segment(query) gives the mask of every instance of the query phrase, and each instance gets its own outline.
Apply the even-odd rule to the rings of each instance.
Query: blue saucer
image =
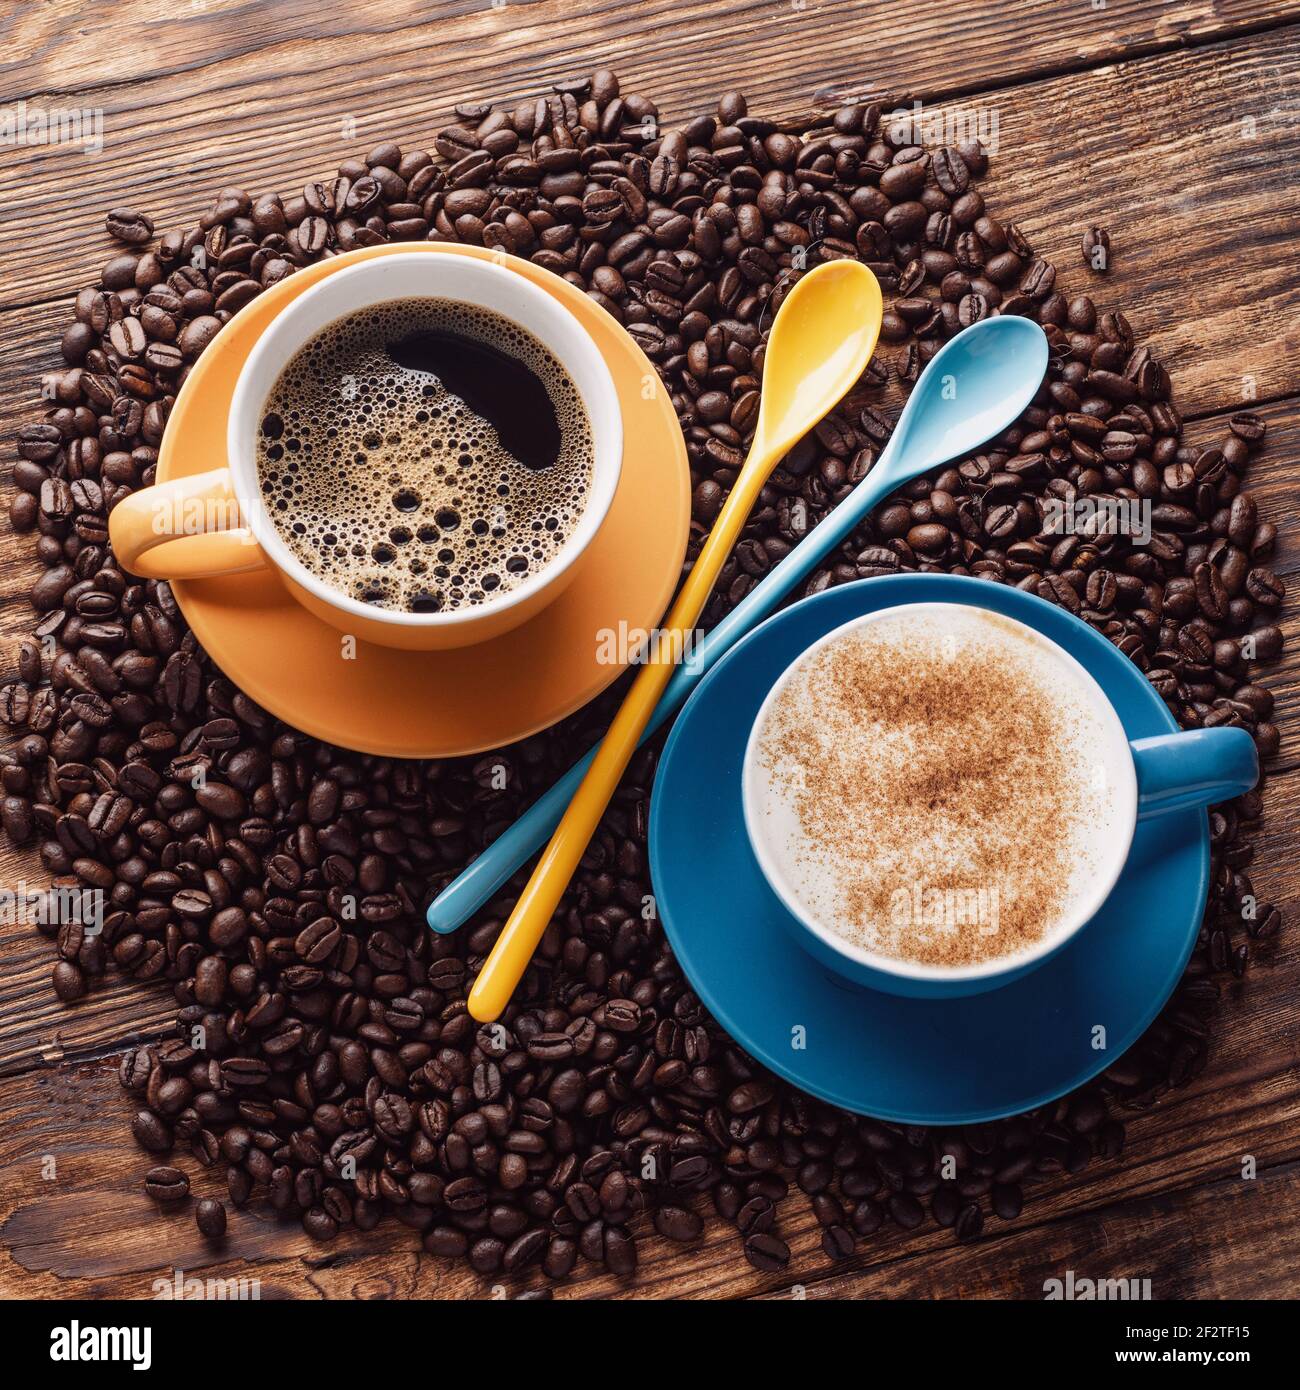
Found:
[[[741,765],[750,727],[768,690],[788,664],[813,641],[854,617],[907,602],[958,602],[997,611],[1034,627],[1068,650],[1090,671],[1115,706],[1131,739],[1177,731],[1176,721],[1140,671],[1107,640],[1064,610],[1010,587],[953,575],[903,575],[855,582],[803,601],[768,620],[731,650],[704,679],[675,723],[660,761],[651,802],[650,865],[658,908],[682,970],[715,1018],[753,1057],[800,1088],[844,1109],[902,1123],[941,1125],[980,1122],[1023,1112],[1057,1099],[1112,1065],[1143,1033],[1172,993],[1192,951],[1206,900],[1209,870],[1208,821],[1204,810],[1181,811],[1139,823],[1129,863],[1102,910],[1065,949],[1026,976],[988,993],[945,1000],[912,999],[868,990],[824,969],[797,942],[749,847],[741,805]]]

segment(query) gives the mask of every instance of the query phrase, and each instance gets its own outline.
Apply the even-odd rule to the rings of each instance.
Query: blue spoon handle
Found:
[[[866,479],[803,539],[700,642],[676,672],[660,700],[641,740],[642,744],[682,706],[700,679],[738,640],[770,614],[852,531],[897,484],[901,471],[892,464],[888,445]],[[428,909],[427,923],[435,932],[448,933],[457,929],[487,902],[527,860],[546,844],[562,817],[595,754],[594,748],[574,765],[509,828],[440,893]]]

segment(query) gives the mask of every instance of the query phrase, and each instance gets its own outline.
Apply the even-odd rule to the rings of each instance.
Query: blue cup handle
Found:
[[[1259,758],[1253,737],[1244,729],[1233,726],[1198,729],[1135,740],[1130,745],[1136,771],[1138,792],[1138,820],[1147,819],[1177,810],[1203,807],[1222,802],[1251,790],[1259,779]]]

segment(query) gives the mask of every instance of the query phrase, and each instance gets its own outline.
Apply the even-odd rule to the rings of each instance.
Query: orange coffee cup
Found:
[[[271,568],[298,603],[342,632],[389,647],[428,650],[467,646],[496,637],[529,619],[559,595],[575,575],[577,562],[605,520],[618,484],[623,446],[621,411],[611,374],[594,342],[567,308],[528,279],[491,260],[416,252],[366,260],[321,280],[282,310],[258,341],[239,375],[228,418],[225,467],[140,489],[117,504],[109,517],[110,538],[119,563],[142,578],[190,580]],[[265,403],[283,368],[300,348],[329,324],[376,303],[421,297],[450,299],[494,311],[529,331],[554,354],[578,390],[591,424],[594,459],[590,494],[568,540],[548,564],[511,590],[473,607],[433,613],[413,613],[375,607],[324,583],[299,560],[281,536],[263,502],[257,476],[255,443]],[[224,329],[206,351],[223,351]]]

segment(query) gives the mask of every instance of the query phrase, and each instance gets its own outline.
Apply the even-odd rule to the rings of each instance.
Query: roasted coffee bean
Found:
[[[149,1170],[146,1174],[144,1182],[146,1193],[155,1200],[161,1202],[172,1202],[182,1200],[188,1196],[190,1187],[188,1177],[179,1169],[167,1166],[157,1166]]]
[[[604,1261],[610,1272],[620,1277],[629,1277],[635,1273],[637,1262],[637,1252],[634,1238],[627,1232],[617,1227],[610,1227],[605,1230],[604,1241]]]
[[[889,1196],[887,1204],[889,1214],[896,1223],[905,1230],[915,1229],[924,1221],[924,1212],[918,1200],[909,1193],[897,1192]]]
[[[1245,590],[1250,599],[1259,606],[1272,609],[1278,607],[1285,596],[1285,586],[1281,578],[1270,571],[1261,567],[1250,570],[1245,581]]]
[[[762,1272],[778,1272],[788,1265],[790,1258],[790,1251],[788,1245],[778,1237],[769,1233],[756,1233],[746,1238],[743,1249],[746,1257],[755,1268]]]
[[[1277,908],[1242,916],[1258,796],[1214,810],[1207,929],[1182,988],[1149,1033],[1083,1095],[1009,1121],[945,1131],[886,1125],[832,1109],[768,1075],[730,1042],[690,990],[651,915],[645,839],[655,745],[638,754],[504,1023],[476,1026],[465,996],[510,907],[505,893],[455,936],[433,937],[421,920],[426,897],[484,849],[585,747],[612,699],[499,755],[412,762],[352,754],[294,731],[232,687],[191,634],[169,585],[124,574],[113,560],[105,521],[119,498],[151,481],[177,387],[233,312],[300,267],[349,248],[424,237],[506,250],[568,279],[624,324],[652,361],[684,429],[697,533],[718,515],[755,430],[771,311],[794,277],[824,260],[856,254],[872,264],[888,295],[883,352],[844,406],[792,450],[774,473],[704,619],[713,625],[864,477],[893,431],[897,396],[962,324],[1005,312],[1035,317],[1053,345],[1042,394],[1005,436],[891,497],[807,582],[809,592],[873,575],[948,569],[1022,587],[1074,612],[1135,660],[1185,728],[1240,723],[1267,758],[1281,739],[1260,667],[1281,655],[1285,588],[1270,565],[1277,534],[1242,484],[1265,432],[1262,414],[1234,414],[1220,440],[1186,441],[1165,370],[1114,308],[1071,291],[1017,230],[989,216],[976,185],[989,161],[978,144],[931,150],[897,141],[877,107],[848,106],[808,136],[777,130],[728,92],[716,113],[673,127],[606,70],[501,111],[465,105],[427,153],[384,143],[288,198],[222,189],[196,228],[167,234],[152,252],[149,219],[117,208],[105,219],[127,246],[77,298],[44,414],[19,428],[10,514],[15,530],[36,533],[35,631],[0,684],[0,715],[13,730],[0,817],[10,839],[37,842],[50,875],[104,892],[103,933],[58,927],[54,988],[72,1000],[109,968],[172,987],[177,1036],[126,1055],[119,1074],[141,1108],[131,1129],[147,1153],[187,1145],[202,1164],[223,1163],[231,1203],[267,1201],[319,1241],[393,1214],[420,1232],[425,1250],[497,1275],[531,1268],[563,1280],[581,1257],[627,1276],[640,1238],[696,1241],[708,1201],[766,1273],[788,1265],[779,1212],[792,1184],[811,1194],[827,1258],[842,1259],[892,1221],[907,1230],[926,1220],[973,1240],[988,1210],[1014,1220],[1035,1177],[1119,1153],[1125,1134],[1113,1108],[1145,1105],[1204,1064],[1206,1025],[1194,990],[1247,970],[1246,938],[1266,943],[1281,930]],[[1151,506],[1149,544],[1102,524],[1064,534],[1048,525],[1049,502],[1137,497]],[[1109,264],[1109,237],[1094,228],[1084,245],[1089,267]],[[225,1206],[202,1202],[195,1219],[224,1230]]]
[[[830,1260],[841,1260],[849,1258],[854,1252],[856,1243],[852,1232],[845,1226],[838,1224],[826,1227],[822,1236],[822,1250]]]
[[[993,1209],[999,1217],[1005,1220],[1014,1220],[1019,1216],[1023,1207],[1023,1194],[1019,1186],[1013,1183],[995,1183],[992,1190],[992,1199]]]
[[[153,237],[154,225],[149,216],[124,207],[120,207],[110,210],[105,219],[108,232],[118,240],[131,244],[143,244]]]
[[[964,1205],[957,1218],[955,1229],[958,1240],[964,1241],[973,1239],[979,1235],[983,1226],[983,1212],[978,1203],[973,1201]]]
[[[197,1205],[195,1211],[195,1220],[201,1234],[212,1240],[218,1240],[225,1235],[227,1223],[227,1214],[224,1204],[214,1199],[203,1199]]]
[[[85,978],[83,972],[76,963],[64,960],[57,963],[53,969],[53,983],[56,994],[63,1002],[69,1002],[78,998],[85,993]]]
[[[132,1124],[132,1131],[137,1143],[148,1152],[159,1153],[168,1151],[172,1145],[172,1134],[166,1124],[149,1109],[138,1112]]]
[[[655,1229],[666,1238],[680,1242],[689,1242],[695,1240],[702,1233],[703,1223],[698,1213],[683,1207],[666,1206],[658,1209],[655,1214],[654,1221]]]

